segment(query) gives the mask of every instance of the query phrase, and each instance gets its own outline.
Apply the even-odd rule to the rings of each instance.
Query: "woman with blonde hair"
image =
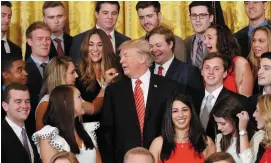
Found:
[[[271,52],[271,27],[270,25],[266,25],[264,26],[258,27],[253,30],[251,37],[251,48],[250,52],[248,56],[248,60],[250,64],[253,73],[254,81],[254,87],[253,94],[261,93],[260,92],[260,91],[257,80],[257,75],[259,68],[259,59],[263,53],[267,52]]]
[[[56,154],[52,157],[52,158],[50,162],[51,163],[79,163],[79,162],[74,154],[70,152],[60,152]]]
[[[94,28],[87,33],[81,45],[80,54],[81,56],[79,62],[78,69],[79,75],[79,79],[77,83],[77,86],[81,93],[84,100],[95,103],[97,106],[101,106],[103,102],[103,97],[99,99],[99,101],[94,102],[95,97],[97,97],[98,93],[103,92],[107,84],[116,81],[116,79],[112,80],[117,76],[120,77],[118,64],[117,57],[114,53],[113,48],[111,42],[106,34],[103,30]],[[100,121],[99,114],[92,116],[84,116],[84,121]],[[105,79],[106,73],[110,73],[112,76],[111,80]]]
[[[271,162],[271,94],[265,94],[267,95],[260,96],[258,101],[257,108],[253,115],[253,116],[257,122],[257,127],[259,130],[258,132],[262,134],[262,138],[259,140],[257,141],[261,142],[262,140],[262,143],[259,143],[258,149],[255,149],[256,153],[257,153],[256,162],[259,163],[267,163]]]

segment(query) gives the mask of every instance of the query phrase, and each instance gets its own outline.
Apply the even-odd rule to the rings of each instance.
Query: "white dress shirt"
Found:
[[[3,39],[1,39],[5,41],[4,46],[6,53],[10,53],[11,52],[10,47],[7,41],[7,36],[5,35]]]
[[[116,47],[115,34],[114,36],[115,33],[113,29],[109,34],[111,36],[111,40],[110,40],[113,46],[114,52],[116,52]],[[98,29],[102,29],[104,31],[106,30],[104,30],[100,27],[96,24],[96,28]],[[105,33],[108,35],[106,32]]]
[[[156,63],[155,64],[154,74],[158,74],[158,70],[159,66],[162,66],[163,68],[162,72],[162,76],[165,76],[174,58],[174,53],[173,56],[166,62],[162,65],[160,65]]]
[[[23,146],[23,140],[21,132],[22,132],[22,128],[14,123],[6,116],[5,118],[7,122],[14,132],[21,142]],[[31,158],[31,162],[34,163],[34,155],[32,147],[28,137],[27,135],[28,146],[30,151]],[[25,128],[24,126],[23,128]]]
[[[221,86],[211,93],[209,93],[205,88],[205,95],[203,99],[200,111],[200,118],[202,113],[202,112],[206,104],[208,95],[211,94],[215,97],[211,100],[211,108],[207,108],[209,109],[208,112],[210,113],[219,95],[223,88],[223,85],[221,85]]]
[[[147,99],[149,88],[151,74],[150,70],[147,70],[144,75],[142,75],[139,79],[140,79],[142,83],[141,82],[140,86],[143,91],[144,99],[145,107],[146,109]],[[131,79],[133,90],[134,91],[136,85],[136,81],[137,79]]]
[[[60,39],[61,41],[61,45],[63,52],[64,53],[65,53],[64,42],[63,33],[58,37],[54,36],[52,33],[51,38],[51,39],[53,43],[56,50],[57,50],[58,43],[55,41],[53,40],[56,38]]]

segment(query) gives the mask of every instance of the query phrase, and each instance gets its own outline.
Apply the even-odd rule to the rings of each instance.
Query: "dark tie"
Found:
[[[201,69],[201,67],[203,56],[203,48],[202,43],[203,43],[201,39],[199,39],[198,42],[197,50],[196,51],[195,66]]]
[[[54,41],[57,42],[57,55],[60,56],[64,55],[64,52],[61,45],[61,40],[57,38],[55,38]]]
[[[114,50],[112,41],[112,37],[109,33],[108,36],[108,37],[110,41],[113,52],[114,52]]]
[[[201,122],[205,130],[206,130],[208,124],[209,118],[209,112],[210,114],[209,110],[211,110],[211,100],[215,97],[211,94],[209,94],[206,99],[206,102],[204,107],[202,111],[202,113],[200,117]]]
[[[140,79],[139,78],[136,82],[136,85],[134,89],[134,96],[136,108],[137,113],[140,127],[141,137],[141,145],[143,145],[143,131],[144,125],[145,111],[145,107],[143,91],[140,86],[141,82],[142,83]]]
[[[43,63],[39,66],[43,68],[43,72],[44,71],[47,65],[47,63]]]
[[[158,74],[159,76],[163,76],[162,71],[163,71],[163,67],[161,66],[159,66],[158,69]]]
[[[4,47],[5,41],[3,40],[1,40],[1,54],[4,55],[6,54],[5,45]]]
[[[28,145],[28,141],[26,132],[24,128],[22,128],[21,135],[22,135],[23,145],[29,156],[30,161],[33,162],[31,160],[31,156],[30,149]]]

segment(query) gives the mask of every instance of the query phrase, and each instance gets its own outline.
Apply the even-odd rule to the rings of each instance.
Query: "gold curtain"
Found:
[[[12,1],[12,8],[13,14],[11,24],[9,31],[9,38],[18,45],[21,46],[24,54],[26,41],[25,32],[28,26],[35,21],[42,20],[42,9],[43,1],[22,1]],[[188,7],[191,1],[172,2],[162,1],[161,4],[163,18],[162,23],[168,27],[177,35],[183,38],[185,38],[193,34],[193,30],[189,18],[189,11]],[[95,18],[94,14],[95,10],[95,2],[65,1],[64,3],[67,13],[67,22],[65,30],[73,36],[89,29],[95,25]],[[116,30],[134,39],[142,37],[145,33],[140,24],[135,8],[137,1],[120,1],[120,12],[117,24],[116,25]],[[221,4],[225,20],[226,23],[233,32],[235,32],[244,27],[248,24],[248,19],[245,13],[243,1],[234,2],[234,1],[227,2],[222,0]],[[266,11],[266,15],[267,19],[271,20],[271,4],[269,1]]]

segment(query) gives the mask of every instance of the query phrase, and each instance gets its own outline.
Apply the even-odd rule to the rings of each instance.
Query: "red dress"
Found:
[[[200,155],[200,158],[196,152],[195,151],[191,144],[188,142],[186,143],[177,143],[176,146],[175,152],[173,152],[168,160],[164,161],[166,163],[204,163],[205,158],[202,152]],[[159,163],[162,163],[161,159],[160,161],[159,159]]]
[[[271,163],[271,148],[269,147],[267,147],[259,163]]]
[[[232,72],[232,68],[233,67],[229,68],[227,77],[225,78],[223,83],[224,87],[233,92],[238,93],[237,90],[238,92],[237,86],[235,82],[236,75],[234,71],[234,69]],[[233,64],[235,65],[236,61],[240,56],[235,56],[233,60]],[[231,72],[230,74],[228,73]]]

